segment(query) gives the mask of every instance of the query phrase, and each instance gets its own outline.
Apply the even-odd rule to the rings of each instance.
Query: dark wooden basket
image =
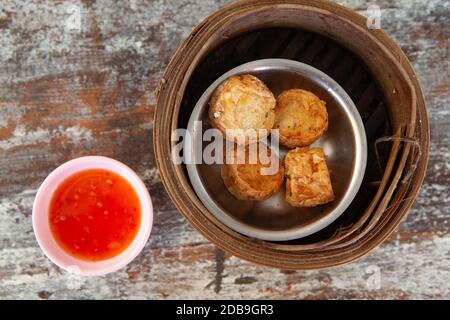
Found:
[[[413,69],[400,48],[381,30],[367,30],[365,18],[339,5],[321,1],[243,1],[225,7],[208,17],[193,30],[174,55],[160,83],[155,119],[154,138],[156,157],[162,180],[169,195],[179,210],[193,226],[207,238],[229,253],[260,264],[289,269],[312,269],[332,266],[351,261],[368,252],[383,241],[395,228],[413,203],[424,177],[428,157],[429,129],[423,95]],[[368,164],[361,189],[350,206],[339,219],[325,229],[309,237],[293,241],[278,243],[252,239],[231,230],[218,221],[200,202],[190,184],[184,166],[172,164],[170,135],[174,129],[184,127],[196,102],[205,89],[216,79],[231,68],[246,62],[264,58],[287,58],[310,64],[333,77],[348,93],[356,104],[365,125],[369,147]]]

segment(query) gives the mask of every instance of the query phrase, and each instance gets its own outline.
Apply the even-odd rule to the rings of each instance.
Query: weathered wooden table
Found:
[[[353,263],[328,270],[296,272],[261,267],[224,254],[190,227],[169,200],[159,179],[152,148],[152,131],[155,100],[154,91],[161,75],[173,52],[195,24],[228,1],[174,0],[147,1],[143,0],[115,1],[37,1],[1,0],[0,8],[0,299],[135,298],[165,299],[184,298],[310,298],[449,298],[450,273],[449,269],[450,163],[450,53],[449,2],[444,0],[389,0],[377,1],[349,0],[340,2],[364,14],[369,4],[378,4],[382,9],[381,26],[396,39],[413,63],[422,82],[429,109],[432,139],[428,173],[420,196],[405,220],[391,237],[375,251]],[[78,278],[60,270],[47,259],[39,248],[32,231],[31,209],[36,190],[47,174],[60,164],[72,158],[90,154],[104,155],[119,159],[134,169],[144,180],[152,195],[155,211],[155,223],[150,240],[141,254],[125,269],[101,278]]]

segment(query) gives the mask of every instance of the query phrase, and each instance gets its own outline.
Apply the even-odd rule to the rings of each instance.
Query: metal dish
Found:
[[[329,127],[326,133],[311,146],[322,146],[327,157],[327,164],[330,170],[331,179],[336,198],[333,202],[312,208],[293,208],[284,199],[284,188],[269,199],[262,201],[245,201],[239,200],[229,193],[222,180],[220,173],[220,164],[186,164],[188,174],[194,190],[207,209],[220,221],[230,228],[247,236],[272,241],[285,241],[306,237],[328,226],[342,214],[353,200],[362,182],[367,162],[367,143],[363,123],[354,103],[344,90],[331,78],[324,73],[308,65],[295,61],[283,59],[264,59],[250,62],[239,66],[227,72],[210,85],[198,101],[190,117],[187,130],[195,140],[199,136],[197,130],[203,131],[209,128],[208,117],[209,100],[212,93],[219,84],[230,76],[248,73],[260,78],[272,91],[276,96],[284,90],[292,88],[302,88],[314,93],[326,102],[329,119]],[[192,155],[200,151],[195,149],[198,144],[193,141],[185,146]],[[287,150],[280,145],[280,156],[282,160]],[[202,127],[194,126],[194,121],[202,121]]]

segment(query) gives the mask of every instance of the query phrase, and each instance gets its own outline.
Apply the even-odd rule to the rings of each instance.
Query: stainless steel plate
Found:
[[[212,93],[218,85],[230,76],[248,73],[258,77],[271,89],[275,96],[288,89],[299,88],[311,91],[326,102],[329,119],[329,127],[326,133],[312,145],[322,147],[327,157],[327,164],[331,172],[331,179],[336,198],[333,202],[312,208],[296,208],[289,205],[284,199],[285,188],[269,199],[262,201],[245,201],[239,200],[229,193],[222,180],[220,173],[220,164],[187,164],[187,171],[194,190],[207,209],[219,220],[231,229],[248,236],[271,241],[283,241],[296,239],[310,235],[326,227],[339,217],[350,204],[359,189],[365,172],[367,157],[367,145],[364,127],[359,113],[351,99],[343,89],[332,79],[322,72],[308,65],[295,61],[283,59],[264,59],[250,62],[239,66],[226,73],[209,86],[197,103],[191,115],[187,128],[192,137],[198,137],[197,129],[203,131],[209,128],[208,117],[209,100]],[[194,142],[188,146],[193,155],[197,152],[195,149],[198,144]],[[280,146],[280,154],[282,159],[288,150]],[[194,126],[194,121],[203,121],[203,126],[199,128]]]

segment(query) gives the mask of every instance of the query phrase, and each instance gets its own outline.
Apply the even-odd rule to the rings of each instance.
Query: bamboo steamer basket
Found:
[[[429,125],[423,94],[413,68],[402,51],[383,30],[367,30],[366,18],[345,7],[324,1],[259,1],[251,0],[233,3],[210,15],[197,26],[176,51],[160,82],[154,124],[154,149],[162,181],[168,194],[180,212],[195,229],[220,248],[231,254],[256,263],[284,269],[316,269],[334,266],[352,261],[372,250],[391,234],[414,202],[425,175],[429,145]],[[283,242],[272,242],[249,238],[230,229],[217,220],[204,206],[193,191],[183,165],[176,165],[171,160],[171,151],[174,144],[171,140],[171,131],[184,127],[196,101],[209,84],[229,69],[244,62],[269,57],[289,58],[312,64],[330,75],[344,87],[355,102],[364,121],[370,147],[368,165],[362,187],[352,204],[341,217],[328,227],[314,235],[298,240]],[[301,51],[293,55],[294,50]]]

